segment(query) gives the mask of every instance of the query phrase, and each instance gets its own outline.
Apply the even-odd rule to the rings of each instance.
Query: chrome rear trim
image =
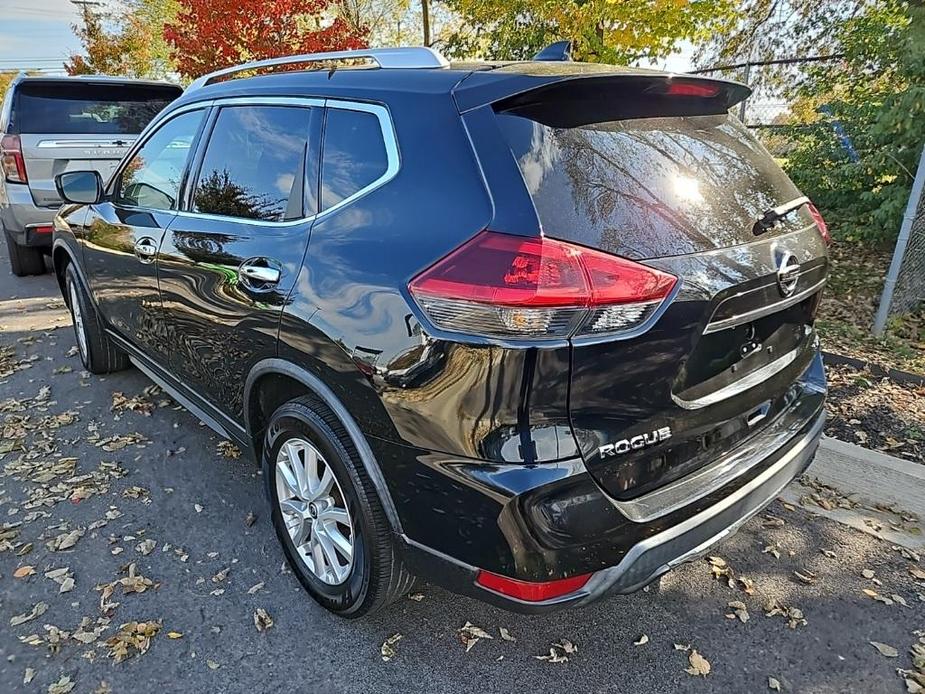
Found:
[[[719,489],[743,474],[765,459],[769,453],[784,445],[795,434],[791,429],[784,429],[771,439],[744,446],[730,455],[692,473],[683,478],[635,499],[624,501],[610,499],[611,503],[631,521],[644,523],[669,514]],[[787,466],[788,462],[798,455],[820,435],[825,419],[824,414],[818,417],[811,430],[792,446],[780,461],[776,463],[758,479],[774,476],[772,470]],[[761,483],[756,479],[748,486],[756,486]],[[747,492],[740,490],[733,495]],[[713,508],[724,507],[722,503]]]
[[[791,296],[748,312],[717,321],[709,322],[703,333],[708,334],[734,327],[741,324],[747,323],[790,307],[800,302],[823,288],[827,280],[823,280]]]
[[[798,348],[769,363],[731,384],[702,397],[691,400],[685,400],[672,393],[672,400],[683,409],[692,410],[709,406],[735,396],[764,382],[786,368],[795,361],[801,350]]]

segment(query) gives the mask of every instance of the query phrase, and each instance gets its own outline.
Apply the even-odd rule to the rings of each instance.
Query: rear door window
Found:
[[[359,193],[375,183],[387,173],[389,166],[389,159],[379,118],[373,113],[342,108],[328,108],[326,121],[321,179],[321,194],[322,210],[328,209]]]
[[[254,105],[223,107],[219,113],[206,149],[193,199],[192,211],[208,214],[276,222],[295,220],[315,214],[317,210],[317,167],[321,110],[302,106]]]
[[[25,82],[17,87],[13,106],[11,132],[23,134],[79,134],[138,135],[153,117],[182,93],[178,87],[149,85],[94,84],[76,80],[71,82]]]
[[[120,173],[114,196],[114,202],[121,205],[161,210],[176,209],[182,180],[196,134],[204,117],[204,110],[196,110],[181,114],[169,120],[157,129],[128,161]]]

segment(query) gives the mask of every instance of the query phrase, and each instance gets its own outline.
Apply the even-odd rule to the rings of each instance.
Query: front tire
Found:
[[[273,413],[267,429],[263,457],[263,471],[271,506],[273,523],[289,564],[304,587],[320,605],[339,616],[355,618],[371,614],[410,590],[414,579],[402,564],[381,501],[349,436],[340,422],[317,397],[308,396],[285,403]]]
[[[9,254],[11,269],[14,275],[19,277],[44,274],[46,270],[44,255],[41,249],[37,248],[19,245],[9,231],[3,230]]]
[[[123,370],[129,366],[128,356],[112,342],[103,330],[96,311],[72,264],[68,264],[65,273],[65,284],[67,295],[67,301],[71,314],[78,348],[82,363],[87,370],[95,374],[103,374]]]

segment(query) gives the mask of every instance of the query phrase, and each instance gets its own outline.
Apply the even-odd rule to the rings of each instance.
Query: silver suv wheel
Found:
[[[79,299],[77,295],[76,284],[72,282],[69,285],[69,300],[76,337],[81,358],[83,363],[87,364],[87,338],[85,330],[84,321]]]
[[[342,490],[332,470],[318,449],[309,442],[300,438],[288,438],[280,448],[276,462],[275,482],[279,507],[287,530],[299,557],[309,571],[325,584],[338,585],[347,580],[353,565],[354,549],[354,529]]]

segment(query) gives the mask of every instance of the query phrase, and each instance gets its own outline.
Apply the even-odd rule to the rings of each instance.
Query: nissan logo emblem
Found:
[[[798,283],[800,271],[800,265],[794,254],[787,252],[780,258],[776,275],[778,287],[783,297],[789,297],[794,294]]]

